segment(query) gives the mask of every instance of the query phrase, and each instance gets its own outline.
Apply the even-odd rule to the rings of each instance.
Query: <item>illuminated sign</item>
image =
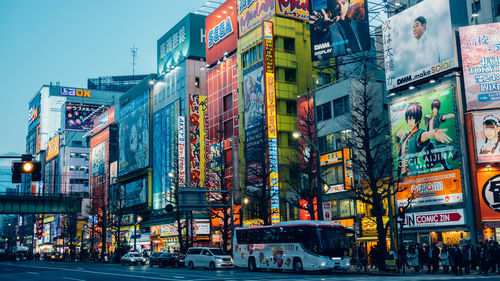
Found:
[[[309,20],[309,0],[276,0],[276,7],[277,5],[276,14],[301,20]]]
[[[238,12],[239,34],[240,37],[247,33],[256,27],[261,24],[261,22],[271,17],[275,12],[275,0],[238,0]]]
[[[39,113],[39,106],[36,106],[29,109],[29,115],[28,120],[29,124],[31,124],[38,119]]]
[[[53,221],[54,221],[54,217],[47,217],[49,218],[44,218],[43,221],[43,223],[49,223]]]
[[[224,20],[222,21],[208,32],[208,48],[212,48],[213,46],[227,37],[234,32],[233,31],[233,30],[231,18],[229,16]]]
[[[342,152],[341,150],[326,154],[320,156],[320,165],[323,166],[341,162],[342,160]]]
[[[271,220],[273,224],[280,221],[279,206],[279,186],[278,153],[277,130],[276,97],[276,93],[274,61],[273,23],[269,21],[263,21],[264,61],[265,84],[266,94],[266,103],[267,131],[270,167],[270,187],[273,193],[271,200],[271,207],[272,211]]]
[[[405,215],[404,228],[409,228],[445,226],[461,225],[465,224],[464,215],[463,209],[454,209],[450,210],[446,210],[425,212],[411,213]]]
[[[179,116],[178,119],[178,156],[179,182],[179,186],[184,186],[186,178],[185,167],[185,119],[183,116]]]
[[[48,142],[47,147],[46,157],[46,161],[48,161],[57,156],[59,152],[59,143],[60,139],[59,135],[58,135]]]
[[[68,96],[87,97],[91,98],[90,91],[90,90],[79,89],[69,88],[60,88],[60,94],[64,96]]]

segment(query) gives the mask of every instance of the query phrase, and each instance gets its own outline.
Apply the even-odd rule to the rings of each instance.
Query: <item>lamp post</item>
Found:
[[[318,146],[311,141],[308,137],[304,135],[299,132],[294,132],[293,131],[292,136],[297,139],[301,137],[312,147],[316,155],[315,159],[316,167],[316,177],[317,185],[316,183],[317,199],[317,207],[318,217],[317,215],[318,220],[323,220],[323,199],[322,201],[323,190],[321,185],[320,156],[320,152]]]
[[[136,248],[137,232],[136,234],[137,230],[137,224],[141,222],[142,221],[142,217],[137,215],[136,213],[135,217],[134,230],[134,250],[135,252],[137,248]]]
[[[248,205],[249,207],[249,202],[250,202],[248,198],[245,197],[243,200],[244,205],[246,206],[247,218],[248,219],[250,219],[249,209]],[[241,210],[240,208],[240,225],[243,226],[243,215],[241,213],[242,208]]]

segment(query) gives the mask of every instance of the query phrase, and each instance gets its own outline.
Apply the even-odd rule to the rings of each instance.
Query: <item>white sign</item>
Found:
[[[330,221],[332,220],[331,209],[331,203],[329,202],[323,202],[323,219],[326,221]]]
[[[326,190],[325,189],[325,194],[329,194],[334,193],[346,191],[343,184],[338,184],[336,185],[332,185],[328,186]]]
[[[195,234],[198,235],[209,235],[210,233],[210,223],[206,222],[195,222]]]
[[[185,119],[183,116],[179,116],[178,119],[178,156],[179,182],[179,186],[184,186],[186,177],[185,172]]]
[[[463,209],[453,209],[451,210],[446,210],[425,212],[411,213],[405,215],[404,228],[416,228],[425,227],[446,226],[461,225],[465,224],[464,214]]]

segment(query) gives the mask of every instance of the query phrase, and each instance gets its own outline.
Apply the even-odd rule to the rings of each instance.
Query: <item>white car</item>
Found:
[[[212,270],[226,268],[234,268],[233,261],[231,255],[217,248],[199,247],[197,248],[189,248],[186,255],[185,260],[185,264],[188,268],[192,270],[196,267],[203,267]]]
[[[141,256],[138,252],[130,252],[126,254],[121,258],[122,265],[139,265],[139,264],[144,266],[146,263],[146,259]]]

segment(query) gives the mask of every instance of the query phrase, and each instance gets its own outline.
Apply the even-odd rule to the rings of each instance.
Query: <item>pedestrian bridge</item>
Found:
[[[5,193],[0,193],[0,214],[64,214],[77,213],[81,212],[82,204],[82,197],[80,196],[58,194],[56,195],[39,194]]]

